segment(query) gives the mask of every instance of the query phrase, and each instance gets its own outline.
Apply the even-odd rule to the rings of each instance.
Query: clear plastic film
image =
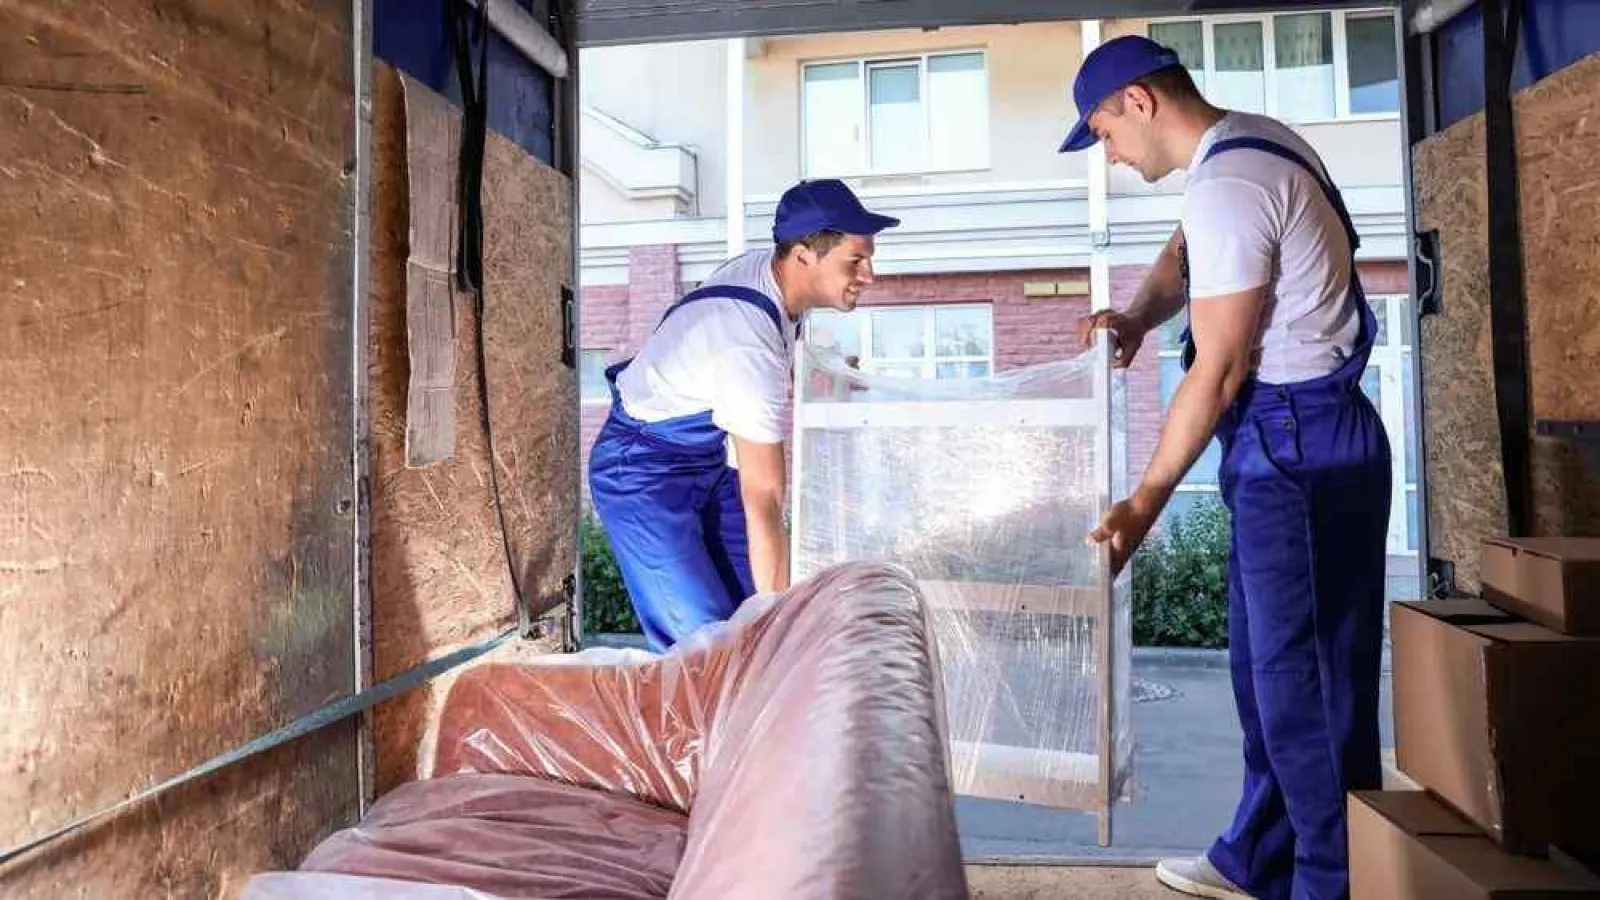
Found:
[[[333,835],[313,852],[300,872],[259,876],[251,885],[253,900],[298,896],[297,887],[345,898],[327,879],[386,879],[417,885],[418,893],[387,892],[400,900],[453,896],[420,892],[443,884],[493,897],[854,898],[955,898],[967,896],[948,778],[936,662],[924,606],[908,573],[892,567],[860,564],[832,568],[781,596],[754,597],[728,622],[701,631],[661,658],[635,652],[589,651],[530,665],[485,664],[462,672],[450,689],[437,722],[430,779],[403,786],[380,799],[362,825]]]
[[[865,376],[829,352],[806,346],[799,355],[793,437],[793,561],[797,578],[849,560],[881,560],[911,570],[926,598],[941,660],[951,746],[952,777],[957,793],[1102,813],[1101,841],[1109,842],[1109,812],[1128,784],[1133,744],[1129,722],[1131,631],[1129,578],[1110,579],[1108,556],[1084,539],[1125,483],[1121,379],[1112,375],[1104,345],[1073,360],[1030,367],[987,378],[938,381]]]

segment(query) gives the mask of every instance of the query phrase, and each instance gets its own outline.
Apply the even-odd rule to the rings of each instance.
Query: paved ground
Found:
[[[1096,900],[1180,900],[1180,896],[1158,884],[1150,868],[1132,868],[1037,866],[968,866],[966,870],[973,900],[1063,900],[1067,898],[1092,898]]]
[[[1176,656],[1137,651],[1133,676],[1145,682],[1150,696],[1161,696],[1170,687],[1170,697],[1137,703],[1133,706],[1136,747],[1134,800],[1119,807],[1114,817],[1114,844],[1109,850],[1096,846],[1096,819],[1084,814],[971,798],[958,798],[958,818],[968,859],[1031,857],[1148,860],[1175,851],[1196,852],[1205,848],[1231,817],[1241,784],[1240,734],[1223,654],[1185,654]],[[1392,746],[1387,675],[1384,684],[1382,720],[1385,746]]]

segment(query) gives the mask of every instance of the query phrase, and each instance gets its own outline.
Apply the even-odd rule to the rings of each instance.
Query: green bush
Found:
[[[628,596],[610,544],[601,525],[592,514],[586,514],[580,524],[580,549],[582,569],[582,596],[583,630],[585,634],[612,633],[639,633],[641,628]]]
[[[1221,649],[1228,645],[1228,598],[1227,575],[1230,528],[1227,513],[1219,501],[1211,500],[1193,508],[1184,516],[1168,516],[1159,533],[1153,535],[1133,560],[1133,635],[1135,645]]]

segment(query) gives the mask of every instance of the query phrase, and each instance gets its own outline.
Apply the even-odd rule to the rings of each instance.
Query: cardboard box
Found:
[[[1481,550],[1481,576],[1483,597],[1494,605],[1563,633],[1573,635],[1600,636],[1600,539],[1572,538],[1530,538],[1526,539],[1493,539],[1485,541]]]
[[[1423,791],[1353,792],[1348,799],[1351,900],[1532,900],[1536,898],[1600,898],[1600,877],[1575,866],[1565,867],[1550,861],[1510,855]]]
[[[1515,617],[1476,599],[1392,604],[1393,703],[1397,765],[1403,773],[1445,801],[1512,852],[1542,856],[1552,844],[1583,854],[1600,847],[1600,706],[1595,699],[1600,680],[1600,639],[1567,636]]]

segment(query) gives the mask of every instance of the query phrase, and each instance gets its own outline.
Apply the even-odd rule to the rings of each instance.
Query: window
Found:
[[[1394,22],[1390,14],[1366,15],[1351,14],[1346,17],[1346,55],[1350,95],[1350,113],[1363,114],[1394,112],[1399,109],[1399,79],[1395,45]]]
[[[1197,503],[1206,499],[1203,495],[1218,491],[1221,444],[1213,438],[1183,479],[1163,515],[1182,517]],[[1164,323],[1159,333],[1159,400],[1163,413],[1168,408],[1183,376],[1181,357],[1181,334],[1187,315],[1181,313]]]
[[[985,57],[982,51],[854,61],[806,64],[802,71],[803,166],[808,177],[986,168],[988,164],[988,88]]]
[[[992,307],[985,305],[867,307],[848,314],[822,309],[809,314],[806,325],[807,341],[818,347],[833,348],[846,357],[856,357],[860,368],[867,373],[891,377],[941,379],[976,378],[991,375],[993,363]]]
[[[1394,14],[1386,12],[1320,12],[1254,16],[1235,16],[1156,22],[1149,26],[1149,37],[1175,50],[1207,98],[1222,107],[1272,115],[1289,122],[1314,122],[1361,116],[1394,116],[1400,107]]]
[[[579,372],[580,402],[585,403],[610,403],[610,392],[605,376],[607,364],[605,351],[585,349],[581,351]]]

